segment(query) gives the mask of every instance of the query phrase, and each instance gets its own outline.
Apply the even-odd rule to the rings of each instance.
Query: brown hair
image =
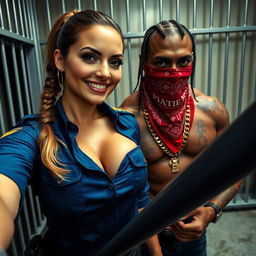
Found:
[[[63,180],[68,170],[64,169],[57,156],[57,152],[60,144],[65,144],[54,135],[51,125],[54,119],[54,105],[57,97],[61,89],[58,79],[58,70],[55,64],[54,55],[55,49],[59,49],[63,57],[67,57],[69,49],[77,40],[80,32],[84,30],[87,26],[96,25],[107,25],[113,27],[120,35],[123,41],[123,35],[119,26],[108,16],[102,12],[90,10],[81,11],[73,10],[73,11],[62,14],[57,20],[53,26],[48,38],[46,49],[47,53],[46,60],[46,76],[44,88],[41,97],[41,106],[39,115],[39,119],[41,126],[41,132],[37,142],[40,150],[42,163],[51,171],[52,175],[59,180]]]

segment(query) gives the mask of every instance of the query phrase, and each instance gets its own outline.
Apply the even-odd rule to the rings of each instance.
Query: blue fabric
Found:
[[[185,243],[178,240],[172,235],[165,236],[162,234],[159,235],[159,240],[162,250],[163,256],[207,256],[206,245],[206,233],[204,233],[200,238],[191,242],[187,242]],[[142,256],[149,256],[151,255],[148,250],[145,244],[143,244],[142,249]]]
[[[8,176],[16,182],[23,196],[32,171],[37,178],[36,185],[43,212],[46,217],[49,229],[45,236],[46,256],[71,255],[77,256],[84,255],[93,255],[97,252],[125,225],[138,214],[137,209],[145,207],[149,202],[148,192],[149,186],[147,179],[147,165],[139,144],[140,140],[139,128],[134,115],[127,112],[113,109],[104,103],[98,107],[110,117],[114,124],[117,131],[135,142],[138,146],[132,150],[126,155],[113,179],[105,172],[89,157],[80,150],[75,139],[78,132],[77,126],[69,121],[63,110],[60,100],[56,105],[56,118],[52,125],[55,135],[67,145],[61,146],[58,156],[61,163],[65,164],[65,168],[70,170],[64,182],[60,183],[52,176],[47,168],[41,162],[38,148],[36,143],[40,130],[37,120],[37,116],[27,116],[16,126],[16,130],[0,139],[0,159],[1,165],[0,172]]]

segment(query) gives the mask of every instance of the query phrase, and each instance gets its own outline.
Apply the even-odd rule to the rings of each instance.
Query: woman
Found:
[[[44,238],[44,255],[51,256],[64,255],[94,255],[130,220],[149,202],[146,164],[139,145],[139,129],[133,115],[127,112],[113,109],[104,102],[108,95],[114,90],[121,78],[121,70],[124,46],[122,33],[118,25],[104,13],[88,10],[79,12],[75,11],[64,14],[57,20],[52,29],[48,38],[46,68],[47,75],[43,92],[41,98],[41,109],[38,115],[25,116],[14,129],[1,137],[0,142],[0,162],[5,163],[0,169],[0,231],[0,248],[7,248],[12,237],[14,228],[13,221],[17,214],[30,175],[36,176],[36,184],[43,212],[47,219],[48,230]],[[158,242],[153,238],[149,242],[154,255],[161,255]],[[128,255],[137,255],[136,248]]]

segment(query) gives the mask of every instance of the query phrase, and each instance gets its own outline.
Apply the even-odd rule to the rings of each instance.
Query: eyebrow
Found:
[[[157,56],[152,59],[155,59],[168,60],[171,58],[164,56]],[[180,57],[177,59],[188,58],[192,58],[192,55],[185,55]]]
[[[80,51],[80,52],[84,50],[89,50],[93,52],[98,55],[102,56],[102,53],[94,48],[89,46],[85,46],[87,47],[83,47]],[[116,54],[111,57],[123,57],[123,54]]]

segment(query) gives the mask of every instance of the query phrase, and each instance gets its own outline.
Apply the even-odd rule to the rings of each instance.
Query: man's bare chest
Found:
[[[196,113],[193,120],[192,126],[190,130],[187,142],[185,147],[182,153],[183,156],[193,157],[195,156],[205,149],[208,145],[212,143],[216,136],[216,130],[213,123],[211,119],[204,115],[200,115],[200,113]],[[141,144],[144,155],[149,164],[154,162],[154,163],[163,158],[164,155],[166,155],[155,140],[147,127],[143,114],[140,114],[137,118],[140,126],[141,136]],[[180,158],[180,161],[183,161],[183,158]]]

